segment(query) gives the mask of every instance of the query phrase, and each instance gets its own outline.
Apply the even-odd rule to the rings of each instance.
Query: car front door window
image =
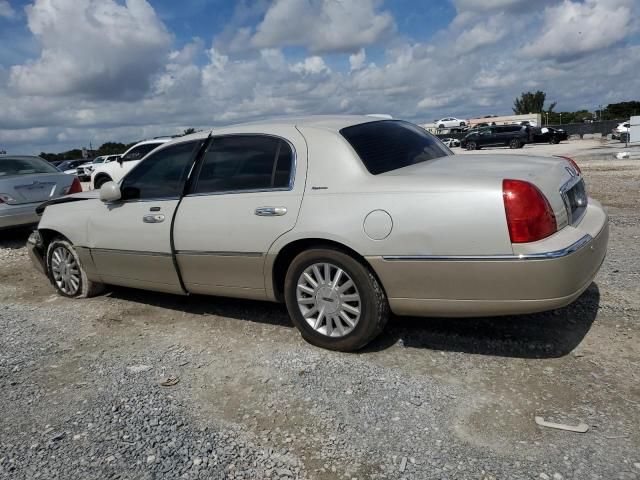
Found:
[[[165,148],[153,154],[138,165],[123,179],[121,187],[123,200],[171,198],[176,198],[181,195],[191,163],[200,142],[186,142]]]

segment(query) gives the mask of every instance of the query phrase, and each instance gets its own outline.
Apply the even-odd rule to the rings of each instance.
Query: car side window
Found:
[[[293,167],[293,153],[288,143],[281,139],[275,137],[256,135],[231,135],[214,138],[205,155],[193,193],[210,193],[276,189],[289,188]]]
[[[200,142],[185,142],[165,148],[155,153],[135,167],[124,179],[121,186],[122,200],[141,199],[151,199],[179,197],[182,193],[185,181],[192,163],[193,158]]]

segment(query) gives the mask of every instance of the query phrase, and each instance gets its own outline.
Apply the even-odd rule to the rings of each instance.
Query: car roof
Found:
[[[249,133],[258,133],[263,129],[271,128],[275,126],[306,127],[310,127],[322,129],[335,132],[339,132],[343,128],[364,123],[382,121],[389,121],[389,119],[364,115],[313,115],[311,116],[274,117],[255,121],[229,125],[205,130],[188,135],[171,139],[175,143],[190,140],[205,138],[211,134],[218,135],[228,133],[241,133],[242,129]]]

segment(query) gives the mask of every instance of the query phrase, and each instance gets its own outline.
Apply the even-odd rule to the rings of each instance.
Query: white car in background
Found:
[[[124,154],[114,161],[95,167],[91,174],[91,187],[98,190],[104,183],[111,181],[118,182],[150,152],[159,146],[173,139],[172,138],[164,137],[143,141],[136,144],[127,150]]]
[[[464,127],[468,124],[466,120],[462,120],[454,117],[446,117],[435,122],[438,128],[449,128]]]
[[[94,168],[101,164],[105,164],[118,159],[122,155],[103,155],[95,158],[91,161],[83,164],[77,167],[77,174],[81,181],[85,181],[89,180],[92,172]]]
[[[612,131],[612,138],[615,139],[620,139],[622,140],[624,136],[629,134],[630,130],[630,119],[629,121],[623,122],[618,124]]]

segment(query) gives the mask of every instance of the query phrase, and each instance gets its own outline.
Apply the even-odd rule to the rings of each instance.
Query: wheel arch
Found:
[[[97,189],[96,184],[96,182],[100,179],[105,178],[110,179],[106,181],[113,181],[112,177],[109,173],[105,172],[99,172],[93,177],[92,181],[94,189]]]
[[[267,282],[267,295],[279,302],[284,301],[284,286],[286,274],[289,266],[295,257],[302,252],[314,248],[327,248],[337,250],[347,254],[359,262],[371,271],[378,281],[386,295],[383,283],[367,259],[351,247],[337,240],[319,237],[310,237],[293,240],[287,243],[276,252],[268,254],[269,258],[267,260],[267,273],[266,278]]]

